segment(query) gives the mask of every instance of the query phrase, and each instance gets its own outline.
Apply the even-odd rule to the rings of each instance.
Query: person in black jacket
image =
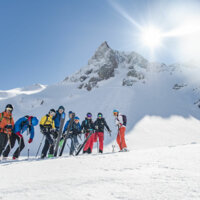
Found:
[[[103,149],[104,133],[104,128],[106,127],[107,130],[110,135],[111,133],[111,131],[104,118],[103,119],[103,115],[102,113],[98,113],[97,118],[94,124],[96,133],[95,134],[95,141],[96,143],[98,138],[99,140],[99,153],[103,153]]]
[[[82,132],[85,133],[85,138],[87,138],[87,137],[91,131],[94,132],[94,124],[92,120],[92,115],[91,113],[87,113],[87,115],[85,119],[82,123],[81,128]],[[83,151],[83,153],[92,153],[93,146],[94,142],[94,133],[93,133],[88,140],[85,145]]]

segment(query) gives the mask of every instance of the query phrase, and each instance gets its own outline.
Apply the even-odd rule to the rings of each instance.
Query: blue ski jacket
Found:
[[[56,113],[56,114],[54,118],[52,119],[54,120],[56,129],[59,129],[61,117],[62,113],[61,115],[57,110]]]
[[[64,127],[63,134],[67,129],[71,119],[69,119],[66,123]],[[79,122],[77,125],[79,130],[80,129],[81,131],[81,126]],[[73,127],[73,125],[71,128],[72,131]]]
[[[29,128],[30,135],[30,139],[33,139],[34,137],[34,127],[31,125],[30,127],[29,122],[27,118],[28,117],[23,117],[19,119],[18,119],[15,124],[14,127],[14,133],[17,134],[15,133],[20,132],[22,134]]]

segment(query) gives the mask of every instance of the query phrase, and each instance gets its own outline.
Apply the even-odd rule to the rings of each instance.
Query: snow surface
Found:
[[[87,200],[101,199],[110,200],[114,199],[135,200],[200,200],[200,173],[199,169],[200,163],[200,144],[189,144],[187,145],[181,145],[173,147],[162,147],[145,150],[135,150],[125,153],[109,153],[101,155],[97,154],[74,157],[64,157],[55,159],[32,161],[21,161],[10,163],[1,163],[0,166],[0,199],[5,200],[19,199],[24,200],[28,199],[33,200],[37,199],[52,200],[57,199],[62,200],[78,200],[82,199]]]

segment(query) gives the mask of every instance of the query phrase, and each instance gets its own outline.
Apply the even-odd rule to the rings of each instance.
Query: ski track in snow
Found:
[[[65,157],[54,159],[23,161],[1,163],[0,168],[1,172],[0,177],[0,199],[4,200],[21,199],[69,199],[73,200],[84,199],[98,199],[151,200],[191,200],[200,200],[200,173],[199,169],[200,163],[200,144],[189,144],[187,145],[181,145],[173,147],[161,147],[145,150],[135,150],[125,153],[111,153],[100,155],[83,155],[76,157]]]

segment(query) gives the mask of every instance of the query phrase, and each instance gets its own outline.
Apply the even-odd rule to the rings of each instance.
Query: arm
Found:
[[[12,127],[14,130],[14,120],[12,116],[11,125],[12,123]]]
[[[65,125],[64,128],[63,133],[66,131],[69,124],[69,120],[68,120]]]
[[[53,120],[52,127],[54,130],[55,128],[55,123],[53,119],[51,120]]]
[[[0,118],[1,120],[0,125],[0,129],[3,129],[4,128],[3,123],[1,123],[3,119],[1,119],[2,117],[2,113],[0,113]]]
[[[34,127],[32,126],[31,125],[29,130],[30,132],[30,139],[32,139],[33,141],[34,135]]]
[[[23,118],[21,118],[17,120],[14,127],[14,132],[16,135],[19,131],[20,134],[21,130],[21,123],[23,122]]]
[[[123,119],[121,115],[119,115],[116,119],[116,126],[117,124],[120,128],[123,124]]]
[[[108,126],[106,121],[105,120],[104,118],[104,124],[107,130],[110,132],[110,130],[109,126]]]
[[[47,116],[43,116],[40,122],[40,125],[44,126],[44,124],[47,118]]]

